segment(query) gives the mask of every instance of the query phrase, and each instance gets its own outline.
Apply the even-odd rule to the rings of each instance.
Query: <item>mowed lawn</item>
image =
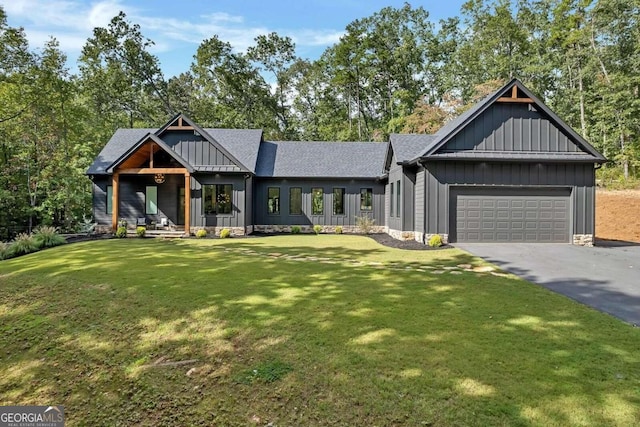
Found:
[[[68,426],[141,425],[299,426],[303,425],[386,426],[394,425],[473,426],[561,425],[566,426],[640,425],[640,331],[630,325],[508,275],[473,270],[464,264],[481,265],[481,261],[455,249],[435,251],[404,251],[383,247],[365,236],[301,235],[219,240],[174,240],[134,239],[97,241],[68,245],[0,263],[0,405],[64,404]]]

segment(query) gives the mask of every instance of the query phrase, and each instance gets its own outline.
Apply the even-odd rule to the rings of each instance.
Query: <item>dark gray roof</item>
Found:
[[[107,174],[106,169],[126,152],[137,142],[147,134],[155,132],[157,129],[141,128],[133,129],[118,129],[104,147],[94,161],[92,165],[88,168],[87,173],[91,175],[100,174]]]
[[[435,135],[421,134],[390,134],[390,142],[397,162],[407,162],[415,159],[425,152],[435,140]]]
[[[217,141],[245,166],[251,171],[255,173],[257,165],[258,155],[260,144],[262,137],[262,130],[258,129],[223,129],[205,128],[204,130]]]
[[[335,177],[348,178],[377,178],[383,174],[384,164],[388,143],[366,142],[320,142],[266,141],[261,144],[256,175],[264,177],[304,177],[331,178]]]
[[[204,130],[213,138],[252,172],[255,172],[259,147],[262,135],[262,131],[258,129],[216,129],[210,128]],[[135,128],[133,129],[118,129],[104,147],[87,171],[87,174],[107,174],[107,168],[133,147],[141,138],[150,133],[154,133],[158,130],[154,128]],[[200,170],[200,166],[195,169]]]

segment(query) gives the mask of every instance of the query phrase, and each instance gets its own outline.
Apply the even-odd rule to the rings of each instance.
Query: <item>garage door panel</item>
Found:
[[[569,242],[570,216],[570,189],[474,189],[467,192],[462,189],[452,193],[452,207],[455,211],[455,241],[466,242]]]

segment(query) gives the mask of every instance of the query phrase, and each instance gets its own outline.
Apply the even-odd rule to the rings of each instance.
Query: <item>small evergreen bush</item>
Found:
[[[136,229],[136,235],[140,238],[144,238],[146,234],[146,227],[140,226],[139,225]]]
[[[291,227],[291,233],[294,234],[300,234],[301,232],[301,227],[297,225],[295,225]]]
[[[204,229],[198,229],[195,234],[195,237],[198,238],[205,238],[207,235],[207,231]]]
[[[225,228],[221,230],[220,234],[220,238],[222,239],[229,238],[231,234],[231,233],[230,229],[226,228]]]
[[[322,232],[323,228],[321,225],[314,225],[313,227],[313,231],[314,231],[316,235],[318,235]]]
[[[119,226],[116,231],[115,236],[115,237],[120,238],[126,238],[127,236],[127,228],[123,226]]]
[[[9,253],[10,257],[15,256],[23,255],[38,251],[40,249],[36,241],[31,234],[25,233],[19,233],[14,239],[9,248]]]
[[[66,243],[66,239],[59,234],[56,227],[48,226],[41,226],[35,230],[33,237],[35,241],[39,248],[47,248],[61,245]]]
[[[343,234],[343,227],[341,226],[336,226],[335,229],[335,233],[338,234]]]
[[[433,235],[428,241],[428,245],[431,247],[438,247],[442,246],[443,243],[442,238],[440,235],[436,234],[437,235]]]

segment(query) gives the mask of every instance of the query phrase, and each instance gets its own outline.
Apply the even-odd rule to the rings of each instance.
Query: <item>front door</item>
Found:
[[[184,225],[185,223],[185,187],[179,187],[178,196],[178,205],[177,220],[177,224],[175,225]]]

